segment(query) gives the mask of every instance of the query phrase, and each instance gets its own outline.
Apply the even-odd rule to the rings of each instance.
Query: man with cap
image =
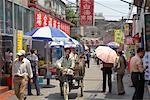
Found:
[[[13,71],[14,81],[13,79],[14,85],[15,93],[18,99],[20,100],[24,100],[27,98],[25,97],[26,87],[28,82],[28,78],[32,78],[33,76],[31,65],[29,60],[25,58],[25,51],[23,50],[19,50],[19,52],[17,54],[18,57],[16,58],[14,62],[14,66],[12,67],[14,67],[12,71]]]

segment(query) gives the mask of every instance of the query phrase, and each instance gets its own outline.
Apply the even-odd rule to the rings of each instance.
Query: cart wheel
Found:
[[[80,85],[81,85],[80,89],[81,87],[81,98],[83,95],[83,81],[82,79]]]
[[[64,100],[68,100],[69,90],[69,83],[65,82],[64,81],[63,90],[64,96]]]

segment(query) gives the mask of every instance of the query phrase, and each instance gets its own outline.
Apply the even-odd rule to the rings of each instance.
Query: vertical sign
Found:
[[[51,16],[48,16],[48,26],[51,26],[52,28],[52,20]]]
[[[127,22],[124,26],[124,28],[125,36],[129,36],[129,24]]]
[[[60,21],[57,21],[57,28],[60,29]]]
[[[42,16],[42,20],[43,24],[42,22],[43,25],[41,26],[48,26],[48,16],[45,14],[43,14]]]
[[[123,43],[123,33],[121,29],[117,29],[115,30],[114,31],[114,41],[118,43]]]
[[[145,38],[146,50],[149,51],[150,51],[150,14],[145,14]]]
[[[56,26],[57,22],[54,18],[52,21],[52,26],[56,28],[57,24]]]
[[[18,30],[17,39],[17,50],[21,50],[22,48],[23,36],[23,31],[19,30]]]
[[[80,0],[80,25],[82,26],[89,25],[87,26],[92,26],[93,25],[93,21],[94,9],[94,0]]]
[[[39,12],[35,11],[35,27],[38,28],[42,27],[42,14]]]

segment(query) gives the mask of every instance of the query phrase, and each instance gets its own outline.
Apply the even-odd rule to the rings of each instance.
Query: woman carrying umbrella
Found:
[[[95,50],[96,52],[96,56],[100,59],[101,59],[103,63],[103,67],[101,68],[103,72],[103,90],[100,92],[104,93],[106,90],[106,78],[108,75],[108,83],[109,91],[111,94],[112,86],[111,76],[112,74],[112,68],[114,64],[117,57],[117,55],[115,51],[109,47],[105,46],[100,46]]]

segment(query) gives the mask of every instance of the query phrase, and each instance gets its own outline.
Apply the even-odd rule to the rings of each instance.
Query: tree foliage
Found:
[[[73,9],[75,9],[74,5],[71,4],[67,4],[69,5],[66,5],[66,19],[70,21],[72,23],[76,25],[77,25],[78,16],[77,15],[75,10]]]

